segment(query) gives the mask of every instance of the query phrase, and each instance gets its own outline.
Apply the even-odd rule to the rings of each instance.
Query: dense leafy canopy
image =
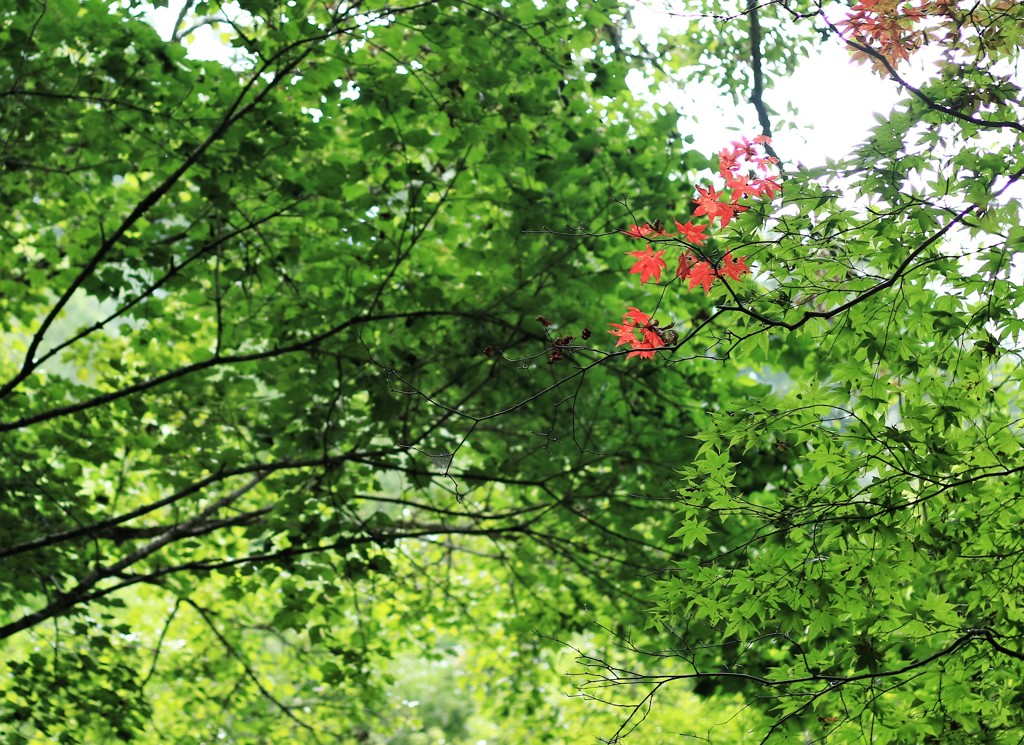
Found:
[[[743,287],[721,290],[710,316],[693,316],[676,304],[676,288],[658,298],[681,335],[678,344],[657,354],[676,361],[700,352],[748,364],[749,374],[772,390],[710,406],[701,427],[699,457],[679,469],[680,539],[690,555],[659,583],[653,625],[672,635],[674,668],[623,673],[591,658],[592,687],[622,681],[656,690],[677,679],[746,690],[763,701],[774,722],[758,738],[802,736],[827,742],[1018,742],[1024,732],[1022,577],[1019,567],[1022,535],[1020,399],[1024,288],[1017,254],[1023,242],[1020,178],[1024,175],[1024,129],[1018,76],[1024,11],[1019,4],[863,2],[838,26],[822,17],[833,33],[845,32],[856,55],[902,85],[908,96],[850,156],[816,169],[789,169],[780,207],[752,201],[724,238],[733,251],[749,255],[755,278]],[[938,71],[918,86],[903,78],[903,64],[929,43]],[[770,476],[761,491],[745,487],[760,459],[772,452],[796,457]]]
[[[624,286],[589,242],[524,232],[553,220],[601,228],[626,217],[615,197],[668,193],[667,177],[686,162],[673,111],[637,107],[623,81],[640,54],[619,39],[617,5],[486,8],[471,3],[347,4],[245,2],[236,7],[186,3],[175,38],[213,27],[236,52],[233,63],[198,61],[176,40],[164,41],[131,4],[24,1],[5,7],[2,17],[3,256],[0,316],[5,342],[0,373],[0,630],[8,645],[0,728],[11,738],[99,741],[109,736],[167,741],[383,741],[410,727],[408,667],[443,676],[443,659],[457,660],[466,703],[447,712],[450,738],[477,709],[497,718],[528,711],[547,721],[559,645],[550,639],[601,623],[623,629],[643,621],[642,578],[671,560],[672,505],[643,496],[670,475],[676,456],[651,457],[659,441],[648,422],[695,434],[682,409],[686,387],[731,389],[698,373],[661,382],[630,368],[603,366],[569,388],[548,361],[552,339],[601,323],[604,309],[622,305]]]
[[[794,2],[747,11],[695,3],[703,18],[658,51],[629,41],[627,11],[616,3],[179,2],[162,37],[146,19],[147,3],[11,0],[0,8],[0,147],[4,250],[0,261],[0,630],[7,668],[0,678],[0,733],[11,742],[587,742],[628,733],[656,694],[672,703],[629,736],[642,743],[684,732],[725,742],[793,737],[902,742],[1017,741],[1021,731],[1020,482],[1020,213],[1017,182],[1024,172],[1018,67],[1024,12],[1014,3],[864,3],[850,16]],[[850,39],[855,52],[902,85],[908,97],[851,156],[809,171],[781,152],[783,195],[708,184],[706,169],[730,168],[686,149],[676,110],[632,97],[625,78],[634,69],[663,78],[709,71],[771,127],[763,91],[821,36]],[[937,74],[916,87],[900,75],[920,46],[938,49]],[[662,275],[668,236],[650,224],[674,223],[693,253]],[[189,40],[212,30],[232,59],[202,62]],[[608,710],[564,699],[568,667],[584,695],[627,706]]]

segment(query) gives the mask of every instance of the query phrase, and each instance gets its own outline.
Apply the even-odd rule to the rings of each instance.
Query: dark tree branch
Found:
[[[200,144],[195,147],[184,160],[134,207],[109,236],[104,236],[99,248],[60,295],[30,340],[21,368],[9,381],[0,387],[0,399],[6,396],[31,375],[39,365],[36,355],[49,329],[77,291],[95,271],[129,230],[178,184],[184,175],[192,169],[212,146],[223,138],[232,126],[252,112],[280,85],[290,76],[313,51],[316,43],[361,29],[361,24],[347,29],[335,25],[321,33],[299,39],[283,47],[251,74],[227,108],[220,121]],[[429,2],[389,9],[389,13],[407,12],[432,4]],[[260,83],[264,84],[248,102],[244,103],[251,93]]]
[[[1024,124],[1018,121],[1002,120],[986,120],[964,114],[940,103],[925,93],[919,88],[912,85],[896,72],[895,68],[885,56],[871,47],[863,45],[843,35],[834,24],[830,22],[823,12],[819,11],[818,15],[828,28],[848,46],[873,58],[882,65],[892,80],[910,92],[930,109],[934,111],[943,113],[955,119],[973,124],[979,127],[1001,129],[1010,129],[1024,133]]]
[[[753,83],[750,101],[756,109],[761,130],[761,134],[768,138],[772,137],[772,128],[766,105],[763,98],[764,92],[763,60],[761,47],[762,43],[762,35],[759,17],[759,7],[753,3],[748,9],[751,66],[753,74]],[[779,158],[770,143],[764,143],[765,150],[771,157]]]
[[[256,524],[260,518],[272,511],[273,507],[267,506],[235,517],[208,521],[196,524],[181,537],[192,537],[206,535],[226,527],[245,526]],[[157,525],[144,527],[114,527],[102,532],[93,533],[91,537],[103,539],[109,539],[117,543],[139,540],[151,539],[164,534],[174,526]]]
[[[0,551],[0,560],[13,556],[85,537],[91,538],[102,536],[116,530],[119,525],[180,501],[214,484],[234,476],[256,474],[251,480],[231,493],[240,497],[252,489],[276,470],[281,470],[271,465],[258,464],[212,474],[164,498],[130,511],[119,516],[88,525],[36,538]]]
[[[436,316],[448,316],[467,317],[479,320],[478,315],[449,310],[428,311],[424,310],[401,313],[390,313],[373,316],[359,316],[346,320],[303,341],[258,352],[234,355],[214,355],[205,360],[193,363],[123,388],[72,404],[31,415],[9,422],[0,422],[0,432],[12,431],[107,404],[193,374],[219,367],[275,358],[293,353],[311,350],[320,343],[350,328],[375,321]]]
[[[26,614],[19,619],[0,627],[0,640],[47,620],[64,614],[86,600],[98,583],[107,578],[120,575],[129,567],[168,545],[189,535],[196,526],[204,523],[208,517],[222,509],[231,505],[257,484],[250,482],[251,485],[233,491],[210,504],[193,517],[171,528],[148,543],[138,548],[114,563],[104,566],[99,566],[80,579],[73,589],[61,595],[40,610]]]
[[[817,311],[805,311],[797,321],[789,322],[772,319],[748,307],[742,303],[731,286],[727,285],[729,292],[738,304],[734,306],[719,306],[720,311],[731,311],[740,312],[760,322],[767,328],[783,328],[790,331],[796,330],[816,318],[829,319],[842,314],[851,308],[862,303],[871,297],[893,286],[905,275],[913,269],[915,260],[926,250],[937,242],[957,225],[962,224],[965,218],[979,210],[978,205],[972,204],[962,210],[944,226],[931,235],[912,250],[891,275],[870,288],[856,295],[848,301],[832,309]],[[1008,183],[999,193],[1003,192],[1024,175],[1024,167],[1008,177]]]
[[[588,678],[576,687],[584,697],[600,700],[590,690],[627,686],[652,686],[638,704],[625,705],[631,709],[631,713],[617,731],[611,742],[622,735],[638,712],[643,711],[658,690],[667,683],[686,680],[740,680],[770,689],[787,689],[795,686],[817,683],[826,684],[816,690],[788,694],[808,696],[808,703],[773,724],[769,735],[787,720],[822,696],[835,692],[852,683],[888,678],[898,678],[958,652],[980,638],[989,641],[990,631],[972,628],[944,648],[924,658],[910,662],[900,668],[842,676],[817,674],[801,677],[777,680],[752,674],[729,671],[698,672],[666,675],[652,675],[617,667],[603,660],[586,654],[569,644],[562,643],[578,655],[578,661],[588,672],[571,674]],[[628,647],[634,651],[643,653],[627,640]]]

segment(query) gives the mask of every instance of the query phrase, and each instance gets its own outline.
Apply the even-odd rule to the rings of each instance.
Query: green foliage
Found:
[[[827,27],[816,15],[817,6],[805,0],[795,0],[785,3],[738,3],[725,0],[710,0],[699,3],[663,3],[667,27],[684,27],[684,32],[670,35],[661,50],[661,59],[680,67],[679,72],[671,68],[666,79],[679,83],[705,81],[728,93],[736,106],[749,101],[752,94],[789,75],[827,31]],[[793,18],[802,16],[808,17],[809,23],[793,24]]]
[[[908,96],[850,156],[815,170],[785,170],[781,207],[752,202],[708,251],[745,256],[754,276],[687,294],[666,281],[637,290],[620,228],[692,213],[689,181],[712,162],[685,149],[675,112],[629,94],[627,73],[648,70],[652,52],[623,42],[624,9],[614,2],[559,4],[192,2],[174,9],[168,41],[142,19],[149,4],[19,0],[0,7],[0,222],[7,247],[0,260],[0,566],[0,734],[10,742],[591,742],[598,737],[655,743],[681,733],[719,741],[1013,742],[1021,731],[1020,475],[1021,233],[1020,10],[1014,3],[955,4],[935,16],[944,29],[936,75],[915,87],[883,56],[875,62]],[[814,37],[839,33],[816,8],[795,3],[712,8],[658,62],[666,79],[693,64],[770,122],[763,87],[792,68]],[[650,364],[612,352],[605,325],[640,303],[683,340]],[[211,31],[230,60],[201,61],[197,39]]]
[[[734,222],[731,250],[749,256],[757,279],[718,301],[713,325],[690,337],[680,356],[701,349],[726,349],[770,389],[709,410],[696,460],[680,469],[676,539],[689,556],[659,583],[653,626],[679,638],[670,657],[680,672],[620,675],[623,681],[657,688],[675,680],[697,680],[715,689],[742,689],[772,717],[757,739],[841,742],[1018,742],[1024,723],[1019,682],[1024,655],[1020,589],[1022,434],[1020,424],[1023,285],[1017,255],[1021,246],[1020,178],[1024,175],[1024,147],[1019,80],[1005,72],[1020,61],[1019,45],[1004,42],[1015,8],[993,2],[979,9],[953,3],[942,23],[974,23],[943,38],[944,63],[931,80],[915,88],[879,55],[880,64],[907,89],[907,97],[849,157],[822,168],[785,173],[785,199],[774,211],[755,205]],[[788,457],[756,490],[738,485],[770,453]],[[608,675],[598,664],[590,669],[595,685]]]
[[[626,629],[644,623],[647,577],[671,560],[672,504],[647,499],[694,450],[696,391],[729,393],[734,385],[699,368],[665,380],[623,365],[602,365],[604,339],[577,348],[562,365],[547,364],[556,337],[598,329],[631,289],[596,251],[597,241],[530,231],[568,222],[600,233],[629,219],[620,196],[676,207],[667,179],[688,163],[674,111],[638,105],[623,82],[644,51],[621,44],[617,3],[476,5],[452,1],[410,5],[259,2],[187,4],[167,42],[141,18],[145,3],[13,2],[0,9],[0,129],[5,250],[0,260],[0,638],[5,639],[0,730],[8,741],[307,742],[419,741],[439,729],[454,739],[475,721],[516,720],[527,732],[564,706],[554,640],[603,623]],[[481,670],[470,703],[404,719],[401,694],[415,684],[410,659],[428,659],[455,638]],[[232,51],[226,62],[197,60],[187,42],[210,30]],[[661,451],[663,432],[676,432],[679,447]]]

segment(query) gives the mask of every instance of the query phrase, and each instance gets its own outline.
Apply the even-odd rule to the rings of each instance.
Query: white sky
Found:
[[[844,156],[867,135],[869,129],[877,125],[875,114],[887,114],[900,97],[894,84],[872,73],[869,66],[852,63],[847,51],[836,44],[826,45],[813,57],[802,62],[794,75],[765,94],[766,102],[778,111],[785,111],[784,101],[792,101],[796,105],[802,126],[796,132],[778,127],[774,145],[789,160],[800,161],[809,166],[823,164],[826,157],[838,158]]]
[[[799,162],[809,167],[824,164],[825,158],[841,158],[866,137],[869,129],[876,125],[875,114],[887,114],[900,97],[894,84],[872,73],[869,66],[854,64],[844,46],[839,41],[832,40],[817,46],[816,52],[802,62],[790,78],[776,82],[774,87],[764,92],[765,103],[772,111],[773,143],[783,160],[792,164]],[[697,117],[696,130],[685,134],[694,135],[694,147],[710,155],[716,153],[731,140],[741,135],[753,136],[760,133],[755,110],[750,104],[737,107],[710,84],[688,86],[676,103],[684,109],[719,113]],[[672,32],[673,16],[639,1],[631,14],[634,25],[642,37],[653,38],[663,27]],[[788,103],[793,103],[799,113],[794,116],[789,111]]]

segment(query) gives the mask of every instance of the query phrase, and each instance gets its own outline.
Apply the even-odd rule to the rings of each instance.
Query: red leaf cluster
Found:
[[[770,143],[770,137],[758,136],[751,141],[745,137],[731,143],[732,148],[723,148],[719,154],[719,171],[725,180],[727,188],[732,189],[730,203],[734,205],[743,197],[766,197],[773,200],[775,194],[781,192],[782,188],[778,181],[778,175],[769,174],[770,169],[778,162],[777,158],[764,154],[762,146]],[[743,174],[745,168],[749,173]]]
[[[679,236],[685,241],[700,246],[704,244],[708,237],[704,233],[707,226],[703,225],[694,226],[690,220],[685,224],[681,224],[678,220],[674,220],[675,224],[679,232]]]
[[[663,224],[659,219],[652,223],[646,222],[641,225],[633,225],[627,230],[619,231],[626,235],[635,238],[642,239],[651,236],[662,236],[667,235]]]
[[[617,346],[629,345],[632,349],[626,357],[639,357],[643,359],[651,359],[655,355],[655,350],[665,346],[664,331],[658,328],[657,321],[652,321],[648,315],[634,307],[629,307],[623,317],[622,323],[611,323],[612,328],[610,332],[618,338]]]
[[[710,186],[705,190],[698,186],[697,190],[699,195],[693,202],[698,205],[693,214],[697,216],[706,215],[713,227],[716,217],[720,222],[720,226],[723,230],[732,218],[740,212],[745,211],[746,207],[740,206],[733,200],[726,202],[720,201],[724,192],[719,192]]]
[[[919,7],[893,0],[863,0],[853,7],[845,20],[838,22],[837,27],[858,45],[874,50],[894,69],[902,62],[909,59],[910,54],[922,46],[926,38],[925,32],[914,29],[915,24],[926,15],[925,11],[931,4],[925,3]],[[861,62],[870,61],[874,70],[884,76],[889,74],[885,64],[880,59],[860,50],[855,50],[852,55],[854,60]]]
[[[736,215],[749,208],[739,201],[746,198],[760,198],[771,200],[782,191],[778,174],[771,172],[778,160],[766,152],[770,139],[760,135],[750,140],[744,138],[719,151],[719,171],[726,184],[719,190],[712,185],[698,186],[693,215],[707,217],[709,226],[724,229]],[[619,232],[635,239],[661,243],[671,241],[684,246],[676,267],[675,276],[691,290],[699,286],[708,294],[715,280],[721,278],[737,281],[751,271],[744,257],[736,257],[728,250],[717,260],[707,255],[701,248],[709,237],[706,233],[707,225],[674,220],[678,234],[667,233],[661,220],[633,225]],[[653,358],[656,349],[675,344],[679,334],[664,328],[634,307],[629,307],[621,323],[612,323],[610,332],[617,337],[617,346],[628,345],[631,350],[627,357]],[[636,259],[630,270],[630,274],[639,274],[641,286],[649,281],[660,282],[662,270],[667,266],[663,257],[667,249],[656,250],[649,242],[643,250],[625,252]]]
[[[688,289],[693,289],[699,285],[708,293],[715,278],[722,277],[738,280],[746,273],[751,271],[745,262],[745,257],[734,259],[728,250],[722,258],[720,267],[716,268],[709,262],[698,257],[692,252],[688,250],[680,254],[676,275],[682,281],[690,280]]]

